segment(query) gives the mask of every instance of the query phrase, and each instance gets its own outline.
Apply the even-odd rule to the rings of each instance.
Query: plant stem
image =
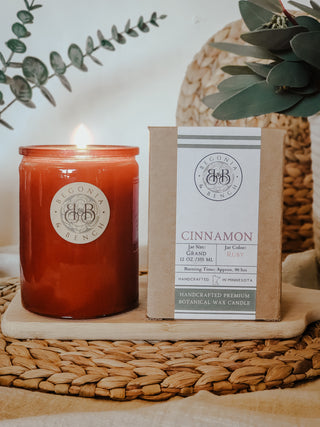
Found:
[[[285,8],[282,2],[282,0],[278,0],[281,6],[282,10],[285,15],[293,25],[298,25],[297,21],[294,18]]]
[[[8,65],[10,62],[14,54],[15,53],[11,51],[11,52],[6,62],[5,66],[3,66],[2,71],[5,73],[7,71]]]
[[[0,118],[2,114],[2,113],[6,111],[10,106],[16,102],[17,98],[14,98],[11,102],[6,105],[0,112]]]

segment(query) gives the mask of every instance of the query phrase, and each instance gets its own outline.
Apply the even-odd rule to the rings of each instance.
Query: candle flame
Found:
[[[77,148],[81,149],[85,149],[88,145],[93,144],[93,136],[91,132],[88,127],[83,124],[80,124],[73,132],[71,139],[72,143],[73,144],[77,146]]]

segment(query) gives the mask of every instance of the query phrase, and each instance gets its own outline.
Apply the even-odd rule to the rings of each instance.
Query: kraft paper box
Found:
[[[231,319],[280,321],[281,274],[281,247],[284,131],[275,129],[206,127],[200,128],[150,127],[150,136],[148,287],[147,316],[154,319]]]

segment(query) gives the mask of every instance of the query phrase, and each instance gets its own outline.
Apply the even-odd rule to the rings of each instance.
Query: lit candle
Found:
[[[73,132],[71,137],[71,141],[73,145],[76,145],[79,149],[83,149],[87,148],[88,145],[92,145],[93,143],[93,136],[91,132],[88,127],[87,128],[84,124],[80,124]]]
[[[75,145],[37,146],[20,147],[19,152],[24,156],[20,166],[20,236],[21,290],[23,306],[30,311],[48,316],[80,319],[98,317],[113,314],[134,308],[138,303],[138,166],[134,158],[140,150],[136,147],[92,145],[92,141],[87,141],[82,148]],[[75,141],[90,133],[82,125],[73,136]]]

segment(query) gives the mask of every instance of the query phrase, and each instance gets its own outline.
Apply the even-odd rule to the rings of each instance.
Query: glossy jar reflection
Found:
[[[137,147],[107,146],[89,146],[85,149],[79,149],[75,146],[31,146],[20,148],[19,152],[24,156],[20,165],[20,249],[22,305],[32,312],[49,316],[78,319],[98,317],[117,313],[134,308],[138,303],[138,167],[135,158],[139,151]]]

